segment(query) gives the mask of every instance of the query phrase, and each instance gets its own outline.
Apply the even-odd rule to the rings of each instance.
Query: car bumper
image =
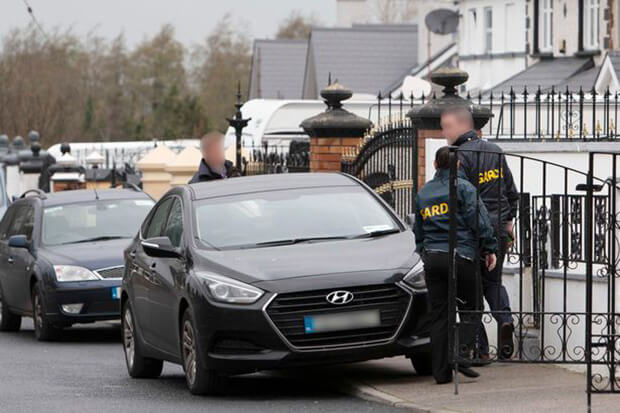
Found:
[[[120,292],[121,280],[97,280],[99,281],[58,283],[47,291],[47,316],[53,322],[61,324],[88,323],[97,321],[114,320],[120,318]],[[79,312],[71,312],[64,309],[62,305],[83,304]]]
[[[412,355],[416,353],[430,353],[430,344],[427,312],[426,294],[415,294],[410,290],[403,288],[409,298],[408,305],[393,336],[382,340],[375,341],[369,340],[338,345],[308,346],[301,347],[293,345],[275,324],[266,310],[274,298],[274,294],[268,294],[253,306],[221,306],[206,302],[197,307],[195,315],[200,333],[200,351],[209,368],[227,374],[239,374],[262,370],[277,369],[311,365],[347,363],[401,355]]]

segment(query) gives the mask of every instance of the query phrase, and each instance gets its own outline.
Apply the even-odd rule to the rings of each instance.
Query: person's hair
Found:
[[[449,146],[444,146],[437,150],[435,156],[436,169],[448,169],[450,166],[451,154]]]
[[[441,112],[441,117],[448,116],[446,115],[454,116],[462,122],[467,122],[473,129],[474,122],[472,113],[468,107],[463,105],[456,105],[448,107]]]
[[[204,148],[207,143],[218,140],[222,140],[224,139],[224,135],[216,131],[215,131],[207,133],[203,136],[202,137],[200,141],[200,148]]]

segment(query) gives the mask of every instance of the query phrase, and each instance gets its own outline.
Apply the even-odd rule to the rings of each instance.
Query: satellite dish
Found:
[[[432,32],[438,34],[443,35],[455,33],[457,29],[459,20],[459,12],[448,9],[436,9],[426,15],[425,20],[426,27]]]
[[[427,96],[431,95],[432,87],[431,83],[419,77],[410,76],[406,76],[403,82],[402,87],[402,92],[405,97],[409,97],[412,95],[416,98],[421,98],[422,95]]]

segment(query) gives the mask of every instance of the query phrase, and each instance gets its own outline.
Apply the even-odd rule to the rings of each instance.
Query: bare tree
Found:
[[[314,15],[307,16],[298,11],[292,11],[287,18],[280,23],[276,36],[277,39],[308,39],[310,35],[312,27],[318,25],[319,22]]]
[[[380,23],[408,23],[416,16],[418,12],[416,3],[420,3],[420,0],[374,0],[371,6],[374,14]]]

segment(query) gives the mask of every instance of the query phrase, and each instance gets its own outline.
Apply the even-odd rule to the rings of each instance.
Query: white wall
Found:
[[[524,53],[526,49],[526,30],[525,26],[526,14],[526,5],[524,0],[467,0],[460,3],[459,9],[462,16],[459,31],[459,55],[463,57],[459,62],[459,67],[467,71],[470,77],[466,85],[467,90],[486,90],[525,69],[526,58],[522,56],[514,57],[504,55],[508,53]],[[492,32],[492,48],[489,54],[485,49],[485,19],[484,10],[488,7],[492,8],[493,17]],[[471,59],[472,55],[479,58]]]

